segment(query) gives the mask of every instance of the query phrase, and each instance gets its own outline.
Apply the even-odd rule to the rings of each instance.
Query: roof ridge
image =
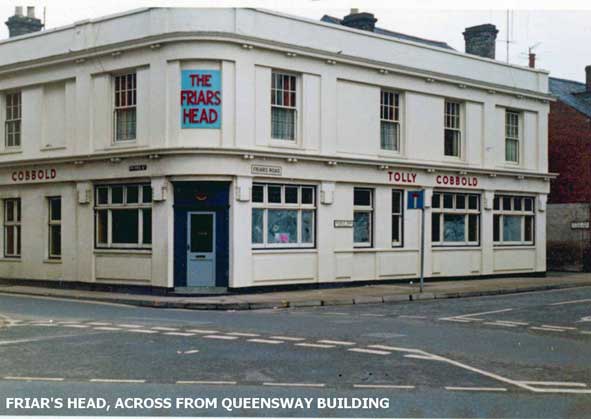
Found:
[[[566,79],[565,78],[553,77],[552,76],[548,78],[551,80],[557,80],[562,81],[579,84],[584,86],[585,84],[585,83],[574,80]]]

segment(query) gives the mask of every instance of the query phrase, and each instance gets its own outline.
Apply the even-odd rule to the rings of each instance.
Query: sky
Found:
[[[507,61],[506,46],[509,38],[509,63],[526,66],[528,49],[533,46],[537,57],[537,67],[551,71],[551,76],[580,81],[585,81],[585,65],[591,65],[591,2],[578,0],[502,0],[490,1],[448,0],[444,2],[433,0],[402,1],[398,0],[366,0],[362,1],[334,0],[174,0],[166,1],[134,0],[0,0],[0,18],[3,22],[14,13],[14,6],[35,6],[38,17],[42,18],[45,11],[47,29],[62,26],[81,20],[97,17],[141,7],[259,7],[318,20],[325,14],[343,18],[352,7],[375,14],[378,19],[377,26],[395,31],[446,42],[458,51],[464,51],[464,41],[462,33],[466,27],[487,23],[495,24],[499,30],[497,41],[497,60]],[[0,39],[9,37],[7,29],[2,23],[0,30]],[[509,9],[510,23],[506,24]],[[443,3],[447,9],[440,9]]]

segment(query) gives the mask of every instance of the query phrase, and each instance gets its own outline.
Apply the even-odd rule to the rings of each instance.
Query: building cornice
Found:
[[[301,153],[295,151],[285,152],[251,149],[197,148],[174,147],[170,148],[143,148],[131,150],[114,150],[100,151],[90,154],[79,154],[61,157],[48,157],[15,161],[0,162],[0,169],[12,168],[16,169],[31,166],[65,164],[81,164],[105,161],[132,159],[145,158],[153,159],[158,158],[185,156],[229,156],[248,160],[261,159],[285,160],[287,162],[303,162],[329,164],[329,166],[346,165],[372,167],[381,170],[394,170],[399,169],[433,171],[449,174],[468,175],[517,177],[521,179],[533,179],[546,181],[556,178],[558,174],[549,172],[543,173],[524,170],[491,169],[420,162],[403,162],[394,159],[378,158],[353,158],[319,154]]]
[[[333,64],[342,64],[362,67],[382,72],[386,78],[388,73],[403,75],[424,79],[430,82],[436,82],[471,88],[485,91],[489,93],[498,93],[545,102],[555,101],[555,97],[551,94],[514,87],[426,70],[418,69],[403,65],[369,59],[328,51],[284,43],[278,41],[237,34],[230,32],[213,32],[191,31],[165,33],[107,45],[99,47],[75,51],[12,64],[0,67],[0,75],[4,75],[47,66],[80,62],[109,55],[119,51],[128,51],[145,47],[191,41],[200,41],[223,42],[284,53],[293,52],[302,57],[326,61],[330,60]]]

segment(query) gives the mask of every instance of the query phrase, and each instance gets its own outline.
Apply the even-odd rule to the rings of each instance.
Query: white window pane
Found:
[[[297,243],[297,218],[298,210],[268,210],[268,242],[272,244],[279,243]]]
[[[272,107],[272,138],[284,140],[295,140],[295,129],[296,113],[295,109],[289,109],[274,107]]]
[[[263,223],[264,209],[252,209],[252,244],[263,244]]]
[[[521,241],[521,222],[522,216],[505,215],[503,218],[503,240],[509,242]]]
[[[302,243],[314,243],[314,211],[302,211],[302,220],[301,239]]]
[[[397,123],[381,121],[381,148],[385,150],[398,151],[398,125]]]
[[[369,243],[371,238],[370,232],[371,226],[371,214],[368,212],[354,212],[354,243]]]
[[[449,242],[465,242],[465,215],[448,214],[444,214],[444,241]]]

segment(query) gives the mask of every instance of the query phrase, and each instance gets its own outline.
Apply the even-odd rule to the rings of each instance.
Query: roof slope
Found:
[[[559,100],[587,116],[591,118],[591,92],[586,92],[586,85],[580,82],[550,77],[549,80],[549,87],[550,93],[556,96]]]
[[[414,36],[375,27],[374,33],[382,35],[388,36],[402,40],[420,43],[431,46],[453,50],[455,50],[445,42],[431,40]],[[327,15],[324,15],[321,19],[322,23],[323,22],[342,25],[342,19],[341,19]]]

